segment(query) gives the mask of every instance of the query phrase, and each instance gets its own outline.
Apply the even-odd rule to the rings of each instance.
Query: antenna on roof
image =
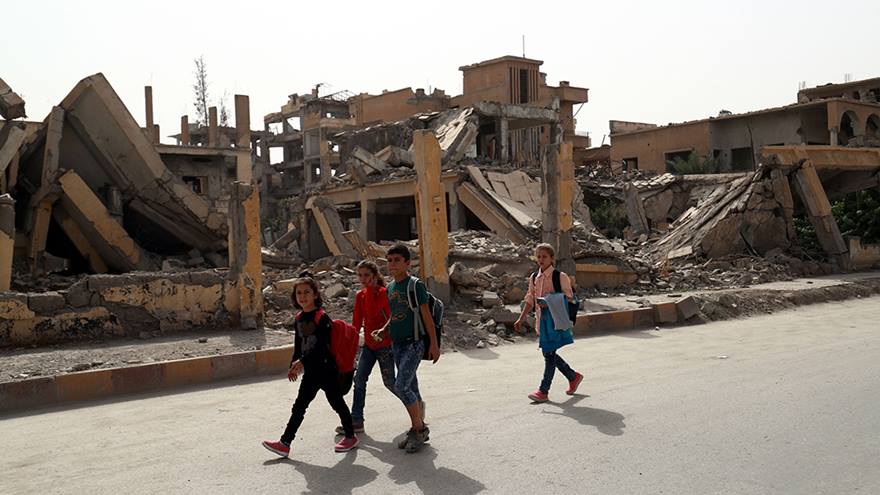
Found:
[[[525,36],[523,33],[522,38],[522,58],[526,58],[525,51]]]
[[[798,91],[806,89],[807,83],[806,81],[800,81],[798,84]]]
[[[852,73],[845,73],[844,76],[844,82],[846,82],[847,83],[852,81]]]

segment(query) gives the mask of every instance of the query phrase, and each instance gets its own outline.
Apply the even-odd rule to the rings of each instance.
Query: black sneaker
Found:
[[[408,434],[405,449],[407,453],[413,453],[418,452],[429,438],[429,429],[425,426],[421,431],[411,430]]]

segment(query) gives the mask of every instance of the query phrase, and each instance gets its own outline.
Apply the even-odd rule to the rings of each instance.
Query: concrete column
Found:
[[[454,231],[464,229],[466,224],[464,208],[462,206],[458,198],[457,192],[454,187],[447,191],[447,195],[449,207],[449,222],[450,230]]]
[[[572,205],[575,187],[573,153],[571,143],[561,142],[561,130],[559,124],[554,122],[551,126],[551,142],[547,148],[546,158],[542,171],[542,241],[553,245],[556,251],[556,267],[570,275],[573,282],[575,278],[575,264],[571,255],[571,230],[573,223]]]
[[[498,159],[501,163],[507,163],[509,159],[508,132],[508,120],[500,117],[496,122],[496,152]]]
[[[259,194],[254,184],[235,181],[232,186],[228,217],[229,235],[228,243],[229,267],[225,307],[243,329],[252,329],[262,326],[263,315],[261,241],[260,228]]]
[[[824,250],[842,269],[847,270],[851,269],[851,259],[848,251],[848,247],[841,233],[832,212],[831,204],[815,168],[810,160],[806,160],[798,170],[794,172],[791,182],[800,197],[811,222],[815,229],[818,239]]]
[[[208,137],[208,147],[217,147],[219,144],[219,135],[217,111],[217,107],[210,107],[209,110]]]
[[[235,107],[236,129],[237,134],[236,143],[237,152],[236,169],[236,176],[238,181],[249,183],[254,182],[253,165],[250,150],[250,135],[249,100],[247,96],[241,95],[235,95]]]
[[[416,186],[416,213],[418,230],[421,274],[431,292],[445,302],[450,302],[451,292],[448,273],[449,239],[445,189],[441,179],[441,150],[432,130],[415,130],[413,136],[414,160],[418,178]]]
[[[14,209],[15,202],[9,194],[3,194],[0,198],[0,292],[9,291],[11,286],[12,268],[15,232]]]
[[[829,144],[832,146],[837,146],[838,144],[838,129],[836,127],[829,129]]]
[[[304,164],[303,171],[303,177],[304,185],[310,185],[314,180],[314,171],[313,173],[314,164],[311,160],[307,159],[302,160]]]
[[[360,234],[364,240],[378,242],[376,230],[376,201],[367,199],[365,193],[366,189],[362,187],[360,194],[360,206],[361,210],[360,223]]]
[[[250,149],[250,141],[251,137],[250,124],[249,96],[245,95],[234,95],[235,114],[236,136],[236,147]]]
[[[157,124],[153,124],[152,142],[155,144],[159,144],[161,135],[160,128],[161,127]]]
[[[33,225],[30,237],[29,248],[28,254],[31,261],[31,267],[32,273],[36,275],[41,269],[41,264],[42,256],[46,246],[50,221],[52,216],[53,204],[56,198],[48,197],[38,203],[34,209]]]
[[[328,142],[323,129],[319,131],[320,170],[321,174],[321,182],[326,183],[330,181],[332,174],[330,160],[330,151]]]
[[[190,145],[190,135],[189,130],[188,115],[181,116],[180,131],[180,144],[184,146]]]
[[[123,217],[123,200],[121,192],[117,187],[107,184],[105,191],[106,207],[111,216],[113,216],[121,225]]]
[[[145,130],[152,143],[155,143],[153,106],[152,86],[144,86],[145,104],[145,111],[146,117]]]

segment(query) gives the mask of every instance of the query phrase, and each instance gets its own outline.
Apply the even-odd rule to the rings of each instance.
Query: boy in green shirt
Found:
[[[408,296],[409,285],[413,280],[408,273],[411,257],[408,247],[402,244],[396,244],[390,248],[386,256],[390,274],[395,280],[387,286],[387,293],[391,310],[391,317],[387,323],[392,341],[392,350],[397,368],[395,387],[409,414],[411,426],[404,440],[397,445],[410,453],[418,451],[428,438],[429,430],[424,421],[424,405],[418,387],[417,370],[425,351],[423,340],[415,335],[415,318],[420,317],[430,341],[428,356],[435,363],[439,360],[440,352],[435,327],[427,303],[428,294],[424,284],[420,280],[415,282],[415,293],[416,305],[420,314],[416,315],[410,307]]]

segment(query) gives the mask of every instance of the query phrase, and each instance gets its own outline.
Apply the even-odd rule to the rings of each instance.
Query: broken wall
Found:
[[[230,318],[224,300],[229,284],[221,272],[211,271],[168,273],[136,273],[121,275],[95,275],[86,277],[67,289],[40,293],[24,293],[8,292],[0,294],[0,347],[53,344],[66,342],[94,340],[112,337],[137,337],[142,332],[165,334],[187,330],[198,330],[230,326]]]

